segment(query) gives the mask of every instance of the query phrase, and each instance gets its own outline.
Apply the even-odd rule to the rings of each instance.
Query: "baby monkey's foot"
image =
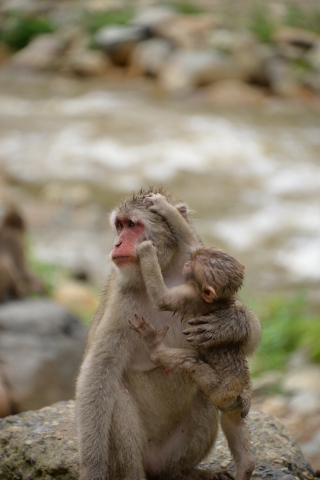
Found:
[[[142,317],[134,314],[135,321],[129,320],[129,325],[131,329],[137,332],[140,337],[148,347],[150,349],[154,349],[158,347],[161,343],[169,327],[166,324],[162,329],[157,329],[146,320]]]

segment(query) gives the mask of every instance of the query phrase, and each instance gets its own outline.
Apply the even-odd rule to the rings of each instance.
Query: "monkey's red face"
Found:
[[[136,248],[145,238],[145,228],[142,222],[138,219],[123,215],[116,215],[114,222],[117,234],[111,253],[111,260],[119,267],[133,263],[137,263],[138,259],[136,253]]]

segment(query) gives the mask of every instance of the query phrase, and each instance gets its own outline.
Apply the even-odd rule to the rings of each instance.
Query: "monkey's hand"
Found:
[[[136,252],[140,260],[143,257],[149,256],[155,254],[156,254],[157,250],[153,243],[149,240],[147,240],[142,242],[137,246]]]
[[[247,338],[249,326],[247,321],[246,310],[241,306],[234,306],[229,308],[220,310],[210,314],[194,318],[188,321],[189,325],[187,329],[183,330],[183,334],[187,336],[187,341],[190,342],[199,347],[210,348],[218,347],[229,343],[240,342]]]
[[[134,314],[135,321],[129,320],[129,324],[130,328],[136,332],[140,337],[146,346],[149,351],[151,352],[156,349],[162,342],[167,332],[169,327],[165,325],[162,329],[156,329],[155,327],[142,317]]]

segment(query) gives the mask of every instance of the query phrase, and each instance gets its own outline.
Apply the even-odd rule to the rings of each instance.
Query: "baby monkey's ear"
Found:
[[[217,297],[217,295],[213,287],[209,286],[206,286],[202,291],[201,295],[204,300],[208,303],[212,303]]]

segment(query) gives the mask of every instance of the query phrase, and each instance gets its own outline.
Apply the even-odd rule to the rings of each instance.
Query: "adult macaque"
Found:
[[[135,322],[130,322],[131,328],[137,332],[149,351],[151,360],[158,365],[162,365],[171,372],[180,372],[188,377],[209,397],[213,404],[221,409],[221,424],[236,464],[236,479],[249,480],[254,468],[254,460],[250,450],[249,437],[246,425],[243,419],[249,411],[251,400],[251,388],[249,372],[246,358],[249,323],[235,322],[231,314],[228,322],[223,322],[218,330],[220,343],[210,350],[205,348],[193,349],[166,348],[163,342],[168,330],[167,326],[157,330],[143,318],[135,316]],[[203,247],[193,253],[191,260],[184,265],[184,284],[168,289],[164,284],[156,253],[156,249],[150,241],[141,243],[137,250],[147,291],[153,302],[159,309],[173,311],[180,314],[186,320],[198,315],[209,316],[223,309],[227,318],[227,312],[231,310],[236,300],[235,294],[242,284],[244,267],[233,257],[215,248]],[[175,227],[184,221],[173,212],[177,222]],[[168,211],[172,206],[167,205]]]
[[[194,236],[180,238],[179,233],[158,214],[149,209],[145,200],[151,192],[140,191],[122,203],[111,215],[111,222],[116,231],[116,238],[111,254],[113,266],[102,301],[90,330],[86,352],[77,383],[77,414],[80,461],[80,480],[144,480],[148,479],[167,480],[173,479],[194,480],[225,480],[233,477],[226,472],[203,471],[194,469],[214,444],[217,433],[219,418],[218,410],[195,384],[174,371],[168,375],[151,361],[142,341],[129,327],[128,319],[135,313],[148,318],[152,324],[157,329],[170,322],[170,330],[164,340],[166,347],[193,348],[181,331],[181,322],[179,317],[172,317],[171,313],[159,312],[148,298],[136,251],[142,241],[151,240],[157,249],[160,268],[166,285],[170,287],[183,283],[182,268],[194,247]],[[202,343],[205,338],[195,330],[191,332],[195,343]],[[166,195],[166,200],[174,207],[178,202],[172,195]],[[186,223],[188,225],[186,210],[179,207]]]
[[[12,209],[7,212],[2,221],[0,228],[0,303],[6,300],[11,299],[20,298],[30,293],[40,293],[44,291],[44,284],[34,275],[27,268],[24,251],[24,245],[25,223],[20,213],[16,209]]]

